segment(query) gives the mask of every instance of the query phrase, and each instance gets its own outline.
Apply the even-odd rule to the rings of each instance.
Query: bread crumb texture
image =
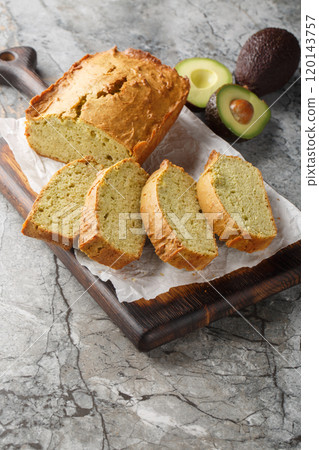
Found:
[[[196,189],[196,184],[190,175],[189,175],[181,168],[175,165],[171,165],[164,171],[159,178],[157,187],[159,202],[161,208],[164,216],[183,245],[194,251],[208,255],[212,253],[214,254],[216,249],[214,240],[211,233],[207,228],[207,224],[204,216],[201,211],[197,198]]]
[[[101,172],[87,195],[86,204],[82,215],[79,245],[80,249],[93,259],[103,264],[119,269],[130,262],[140,258],[146,238],[140,214],[140,205],[141,191],[147,180],[148,174],[133,159],[126,159]]]
[[[55,243],[63,247],[68,249],[72,247],[74,239],[78,236],[79,232],[80,219],[87,192],[95,179],[98,173],[103,167],[95,162],[94,159],[88,156],[84,159],[74,161],[63,167],[54,174],[46,186],[42,189],[35,202],[32,209],[23,225],[22,233],[28,236],[33,237]]]
[[[156,252],[160,258],[178,268],[189,270],[200,270],[207,266],[218,253],[214,237],[201,210],[197,197],[195,180],[181,168],[165,160],[161,165],[160,169],[153,174],[146,184],[142,192],[141,207],[142,212],[148,214],[143,220],[149,237],[155,248]]]
[[[220,239],[226,241],[226,245],[247,252],[262,250],[268,246],[277,234],[276,225],[260,171],[250,163],[243,160],[239,157],[221,155],[214,150],[210,156],[204,172],[198,181],[197,190],[200,205],[211,226]]]
[[[267,237],[274,233],[275,228],[269,203],[261,175],[258,169],[247,162],[239,158],[230,158],[226,156],[221,156],[212,168],[212,182],[221,201],[227,212],[236,220],[238,214],[242,220],[244,229],[251,234]]]

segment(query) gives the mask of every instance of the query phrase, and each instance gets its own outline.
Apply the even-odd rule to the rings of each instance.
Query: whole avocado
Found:
[[[265,28],[252,35],[246,42],[242,48],[239,55],[236,66],[235,75],[236,82],[252,91],[259,96],[273,92],[281,88],[287,83],[298,67],[300,59],[300,47],[296,37],[285,29],[275,28]]]

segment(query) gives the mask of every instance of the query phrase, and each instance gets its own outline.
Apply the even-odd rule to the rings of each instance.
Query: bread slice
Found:
[[[193,270],[200,270],[207,266],[218,253],[214,237],[200,209],[196,193],[196,184],[190,175],[185,172],[183,168],[177,166],[164,159],[159,169],[153,173],[142,190],[141,205],[142,216],[145,228],[158,256],[164,261],[180,269]]]
[[[197,184],[198,199],[202,209],[214,231],[221,240],[226,240],[226,245],[249,253],[265,249],[272,241],[277,234],[277,230],[268,197],[265,189],[261,172],[251,164],[238,157],[221,155],[217,152],[213,151]]]
[[[88,157],[71,162],[56,172],[44,188],[40,192],[29,214],[22,227],[22,233],[27,236],[47,241],[60,246],[66,249],[70,249],[73,245],[74,241],[78,236],[81,213],[84,205],[86,194],[92,184],[98,173],[103,167],[97,163],[92,157]]]
[[[189,80],[179,76],[175,69],[162,64],[158,59],[146,52],[130,49],[120,52],[115,47],[107,51],[85,56],[77,62],[55,83],[39,95],[32,99],[26,113],[26,136],[31,147],[39,154],[66,163],[89,153],[99,162],[107,167],[125,158],[132,157],[142,163],[159,143],[175,121],[185,103],[189,90]]]
[[[140,203],[141,191],[149,175],[133,159],[125,159],[102,171],[98,176],[88,193],[81,219],[79,249],[92,259],[100,263],[116,269],[120,269],[131,262],[140,258],[146,238],[140,215]]]

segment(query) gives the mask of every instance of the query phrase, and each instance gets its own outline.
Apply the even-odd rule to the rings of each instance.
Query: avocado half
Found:
[[[249,90],[241,86],[234,84],[226,84],[217,90],[211,97],[206,107],[205,114],[205,120],[208,126],[217,134],[223,138],[228,140],[241,138],[245,140],[254,138],[261,133],[271,117],[271,112],[266,103]]]
[[[211,95],[221,86],[227,83],[232,83],[232,74],[227,68],[227,67],[215,60],[207,58],[194,57],[194,58],[185,59],[177,64],[175,68],[180,76],[187,76],[190,81],[190,91],[186,101],[199,108],[205,108]]]
[[[298,67],[300,59],[300,47],[298,41],[294,35],[284,29],[276,28],[267,28],[257,32],[249,38],[243,46],[238,57],[235,72],[236,83],[246,87],[258,95],[262,96],[275,91],[283,87],[290,79]]]

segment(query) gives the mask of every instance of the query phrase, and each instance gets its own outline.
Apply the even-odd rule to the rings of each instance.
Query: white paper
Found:
[[[300,211],[291,203],[266,184],[267,191],[278,230],[278,234],[269,247],[262,251],[250,254],[227,248],[225,244],[217,240],[219,255],[204,270],[197,272],[176,269],[168,264],[164,263],[157,257],[151,243],[147,240],[141,259],[117,271],[95,262],[79,251],[74,251],[79,262],[104,281],[110,280],[113,284],[120,302],[129,302],[142,298],[151,299],[175,286],[210,281],[242,267],[252,267],[275,253],[280,249],[300,239]],[[238,152],[204,125],[191,111],[184,107],[178,119],[164,139],[144,164],[144,168],[150,173],[158,168],[163,159],[167,158],[174,163],[181,166],[197,180],[202,171],[210,153],[213,149],[223,153],[240,156]],[[37,192],[47,183],[50,178],[63,164],[37,155],[29,146],[24,135],[24,119],[0,119],[0,132],[2,136],[8,143],[18,163],[27,177],[31,187]]]

